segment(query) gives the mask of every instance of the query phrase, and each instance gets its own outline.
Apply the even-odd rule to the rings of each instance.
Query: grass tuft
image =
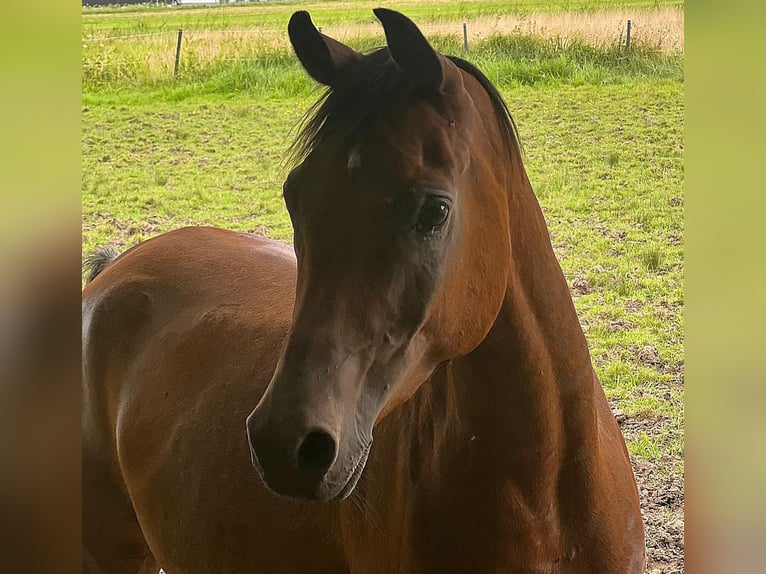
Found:
[[[662,266],[664,259],[664,253],[661,247],[655,245],[647,248],[641,253],[641,263],[644,269],[651,272],[658,271]]]

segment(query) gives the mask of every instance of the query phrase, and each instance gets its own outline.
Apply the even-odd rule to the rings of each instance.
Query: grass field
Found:
[[[636,9],[683,6],[683,0],[465,0],[458,2],[447,0],[396,0],[392,2],[326,0],[317,2],[288,1],[205,7],[201,6],[189,6],[181,8],[167,6],[137,5],[118,7],[111,6],[83,8],[82,25],[84,37],[121,34],[134,34],[179,29],[225,29],[254,27],[279,29],[296,9],[308,10],[319,26],[326,26],[336,24],[349,25],[366,23],[373,20],[370,10],[383,4],[387,7],[404,11],[421,25],[436,22],[469,20],[479,17],[496,17],[510,14],[525,15],[537,12],[552,13],[590,13],[601,10]]]
[[[650,572],[681,572],[683,567],[683,120],[684,108],[683,53],[637,42],[629,53],[614,43],[569,38],[495,34],[476,40],[467,56],[481,66],[502,91],[519,126],[529,175],[545,212],[552,239],[570,285],[603,384],[621,422],[639,479],[649,542]],[[291,240],[291,226],[281,200],[281,184],[287,169],[282,162],[295,124],[319,93],[284,46],[278,43],[232,42],[208,58],[187,59],[179,77],[169,79],[163,66],[147,66],[150,44],[117,43],[111,58],[137,62],[132,73],[117,73],[107,65],[95,71],[88,68],[96,59],[83,50],[83,253],[105,244],[124,248],[156,234],[188,224],[209,224]],[[86,34],[155,26],[158,11],[86,10],[82,26]],[[233,7],[215,17],[230,23],[260,16],[281,27],[294,7],[288,3],[261,7]],[[361,11],[370,19],[367,3],[330,2],[319,5],[324,16],[356,22]],[[449,5],[449,10],[498,10],[532,3],[467,2]],[[433,35],[434,41],[444,52],[460,53],[462,39],[455,35]],[[447,3],[420,1],[403,10],[410,15],[432,13]],[[548,2],[553,13],[583,9],[589,2]],[[210,29],[206,10],[183,10],[172,18],[196,18]],[[381,38],[365,36],[352,40],[360,48],[375,46]],[[660,9],[679,5],[662,1]],[[209,46],[221,45],[208,37]]]
[[[401,8],[418,21],[425,34],[446,54],[463,51],[463,24],[465,24],[472,58],[496,84],[556,82],[563,80],[570,83],[605,83],[625,75],[643,74],[655,78],[682,73],[678,61],[683,48],[683,12],[678,2],[573,2],[564,0],[508,2],[482,0],[454,3],[437,0],[401,0],[387,5]],[[310,85],[291,53],[285,32],[286,22],[296,5],[288,2],[182,9],[164,7],[85,10],[83,18],[83,89],[88,97],[106,97],[115,90],[123,100],[125,91],[138,87],[136,97],[151,100],[188,97],[195,92],[215,93],[248,91],[262,97],[307,95]],[[362,50],[383,44],[382,31],[372,15],[370,2],[326,2],[300,6],[311,10],[313,19],[324,31]],[[632,19],[633,48],[629,58],[623,50],[626,20]],[[184,29],[178,73],[174,75],[178,28]]]

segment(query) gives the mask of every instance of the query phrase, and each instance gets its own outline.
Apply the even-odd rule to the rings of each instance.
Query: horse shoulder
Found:
[[[192,227],[169,232],[133,247],[108,266],[83,292],[82,311],[83,376],[83,429],[86,446],[101,442],[114,432],[121,403],[134,397],[126,379],[150,360],[165,361],[174,347],[174,339],[229,337],[232,351],[244,347],[275,355],[289,324],[294,294],[295,263],[290,246],[255,236],[212,228]],[[196,359],[215,361],[215,356],[203,354]]]

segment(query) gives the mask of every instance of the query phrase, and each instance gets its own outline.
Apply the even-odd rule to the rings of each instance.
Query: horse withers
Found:
[[[306,12],[295,12],[288,25],[291,43],[308,74],[329,89],[313,109],[293,149],[296,165],[284,184],[284,199],[294,227],[294,248],[246,234],[210,228],[184,228],[139,244],[115,259],[100,258],[83,296],[84,386],[84,571],[126,573],[166,571],[170,574],[329,573],[640,573],[644,567],[644,538],[636,486],[624,442],[591,363],[588,348],[537,202],[524,170],[515,128],[503,100],[487,78],[469,62],[435,52],[411,20],[392,10],[376,9],[388,40],[385,48],[364,55],[318,32]]]

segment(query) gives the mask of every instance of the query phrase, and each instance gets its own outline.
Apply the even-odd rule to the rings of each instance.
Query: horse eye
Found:
[[[444,224],[448,217],[450,210],[450,205],[442,199],[438,198],[429,198],[424,203],[419,212],[416,227],[417,231],[432,231]]]

